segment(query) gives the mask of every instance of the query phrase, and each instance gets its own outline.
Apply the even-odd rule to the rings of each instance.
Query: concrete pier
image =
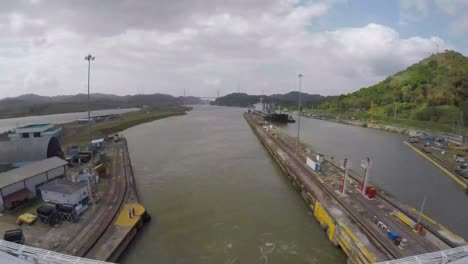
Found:
[[[147,215],[146,209],[138,202],[138,196],[135,184],[133,172],[127,146],[126,140],[122,140],[120,154],[121,159],[114,162],[114,166],[117,166],[116,171],[124,184],[125,188],[121,201],[118,207],[118,213],[114,215],[112,222],[106,229],[100,238],[96,241],[95,245],[84,257],[98,260],[115,262],[123,252],[134,237],[139,229],[143,226],[145,216]]]
[[[311,153],[311,148],[301,143],[296,150],[296,140],[292,138],[276,127],[266,123],[261,117],[254,114],[244,114],[245,118],[257,136],[291,181],[313,212],[316,219],[327,233],[328,238],[336,245],[341,247],[348,257],[350,263],[373,263],[436,251],[459,246],[465,243],[462,239],[428,217],[419,217],[418,212],[391,199],[379,192],[375,198],[369,200],[361,191],[359,185],[362,178],[358,175],[348,175],[347,180],[347,189],[344,194],[340,192],[340,187],[343,183],[343,171],[339,166],[328,160],[322,162],[320,171],[314,172],[306,163],[306,157]],[[423,228],[416,232],[416,224],[418,217],[424,219],[420,223]]]

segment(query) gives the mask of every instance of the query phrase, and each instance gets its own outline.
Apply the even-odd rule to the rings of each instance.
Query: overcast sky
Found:
[[[161,0],[148,1],[118,0],[0,0],[0,97],[14,96],[27,93],[50,95],[86,93],[87,64],[83,57],[90,53],[97,58],[92,64],[91,92],[118,94],[159,93],[182,95],[185,87],[188,96],[215,96],[219,88],[221,95],[238,91],[256,94],[284,93],[298,88],[297,73],[303,73],[303,88],[304,92],[331,95],[349,92],[371,85],[435,52],[451,48],[468,55],[468,0],[404,0],[400,1],[350,0],[321,0],[309,1],[287,0]]]

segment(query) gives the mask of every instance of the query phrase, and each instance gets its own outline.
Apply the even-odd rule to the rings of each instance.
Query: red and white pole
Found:
[[[369,170],[371,166],[371,162],[370,158],[367,158],[367,160],[363,161],[363,164],[365,168],[365,175],[362,188],[361,192],[365,194],[367,187],[369,179]]]

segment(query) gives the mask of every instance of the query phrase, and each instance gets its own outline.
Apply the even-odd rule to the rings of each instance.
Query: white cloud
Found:
[[[157,92],[181,95],[185,87],[188,95],[215,96],[218,88],[224,94],[238,90],[238,83],[242,91],[253,93],[283,93],[297,88],[297,73],[304,74],[304,91],[311,93],[334,94],[349,92],[361,87],[370,85],[434,52],[437,48],[444,49],[450,47],[441,39],[436,37],[428,38],[417,37],[403,38],[393,29],[384,25],[372,24],[357,28],[344,28],[332,31],[311,32],[307,29],[333,6],[333,1],[318,1],[300,6],[298,1],[283,0],[273,4],[269,1],[252,2],[248,1],[227,1],[227,6],[217,7],[215,0],[213,10],[201,10],[193,0],[191,10],[179,10],[184,16],[176,15],[164,24],[152,25],[160,20],[142,10],[138,18],[128,15],[115,25],[98,25],[87,33],[88,23],[76,18],[80,14],[61,8],[53,11],[69,13],[70,21],[63,24],[52,23],[58,18],[41,15],[28,15],[26,11],[21,21],[42,21],[39,29],[31,22],[21,24],[16,31],[0,41],[0,88],[4,97],[33,92],[43,94],[73,94],[86,91],[86,64],[83,58],[89,52],[97,57],[92,66],[92,91],[117,94],[150,93]],[[116,18],[120,16],[120,8],[125,4],[112,2],[118,9],[109,8],[105,16]],[[16,44],[21,44],[21,56],[12,54],[11,47]],[[145,2],[140,8],[154,10]],[[172,10],[176,7],[164,6],[163,11]],[[129,14],[138,14],[137,10],[130,10]],[[96,19],[90,14],[89,23]],[[47,2],[37,2],[36,7]],[[0,13],[0,25],[4,24]],[[251,3],[251,9],[244,6]]]

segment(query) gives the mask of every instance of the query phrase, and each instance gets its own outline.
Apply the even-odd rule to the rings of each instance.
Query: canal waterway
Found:
[[[153,217],[153,221],[140,232],[120,261],[122,263],[327,263],[346,263],[346,256],[331,244],[305,204],[261,144],[242,117],[243,109],[204,106],[196,108],[187,115],[168,118],[130,128],[125,133],[128,143],[140,198]]]
[[[138,189],[143,203],[153,215],[153,221],[140,232],[122,259],[122,263],[344,263],[346,259],[343,253],[331,245],[309,211],[246,123],[242,116],[244,109],[203,106],[197,106],[186,115],[168,118],[137,126],[124,131],[128,141]],[[426,194],[427,200],[424,212],[465,238],[468,238],[467,211],[468,197],[458,185],[402,143],[407,137],[398,134],[301,117],[301,140],[317,150],[340,161],[346,157],[351,159],[353,170],[359,171],[359,160],[369,156],[374,162],[371,172],[371,183],[383,189],[401,201],[418,208]],[[0,131],[5,131],[20,125],[39,123],[63,123],[86,117],[86,113],[65,114],[5,119],[0,120]],[[281,127],[293,136],[297,134],[297,123]],[[96,111],[94,115],[111,114],[128,109]]]

